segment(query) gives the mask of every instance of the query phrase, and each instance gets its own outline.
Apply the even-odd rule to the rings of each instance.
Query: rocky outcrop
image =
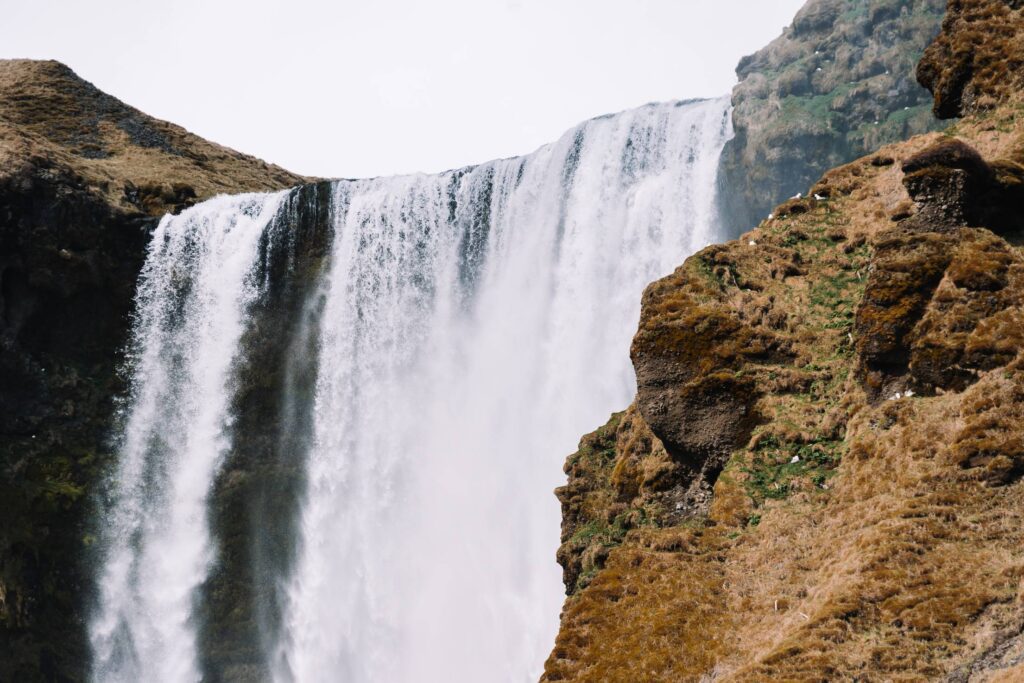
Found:
[[[723,215],[733,235],[758,224],[777,203],[809,187],[826,170],[854,159],[884,144],[936,129],[939,125],[930,114],[931,99],[927,91],[917,85],[914,75],[916,61],[939,29],[945,0],[812,0],[803,7],[783,35],[758,52],[743,59],[736,70],[740,80],[733,92],[735,138],[725,146],[719,168]]]
[[[1024,84],[1024,63],[1020,60],[1024,50],[1024,4],[1019,0],[963,0],[950,4],[941,35],[929,46],[917,68],[918,81],[934,93],[934,113],[941,118],[952,118],[992,108],[1010,99],[1019,100]]]
[[[98,91],[58,62],[0,61],[0,348],[0,622],[0,680],[80,680],[88,661],[84,627],[89,549],[95,538],[85,519],[101,477],[112,457],[111,427],[117,408],[114,397],[123,393],[123,381],[117,371],[126,339],[136,279],[156,217],[218,193],[273,189],[301,183],[303,178],[195,137],[180,128],[149,117]]]
[[[958,139],[946,139],[905,160],[903,182],[919,210],[876,244],[874,266],[868,279],[867,292],[858,312],[855,329],[859,342],[860,360],[858,371],[872,396],[888,394],[894,384],[922,393],[950,390],[962,391],[986,371],[1006,364],[1015,354],[1021,338],[1014,330],[1009,310],[1018,304],[1022,293],[1012,285],[1014,249],[1005,239],[1017,241],[1023,226],[1019,207],[1024,206],[1019,165],[1006,159],[987,163],[976,150]],[[967,227],[981,224],[1003,239]],[[997,328],[1000,340],[988,337]]]
[[[1024,526],[1024,337],[1024,254],[1020,246],[1020,166],[1024,143],[1017,93],[994,78],[972,81],[970,101],[990,103],[942,134],[920,135],[828,172],[811,189],[811,199],[787,201],[741,239],[705,249],[647,290],[633,352],[639,387],[635,404],[585,441],[567,463],[568,484],[556,492],[565,512],[559,560],[566,569],[568,598],[544,680],[940,680],[957,681],[1018,680],[1024,673]],[[965,22],[948,19],[937,44],[958,44]],[[987,52],[986,33],[971,30],[979,55]],[[951,17],[972,3],[951,0]],[[1010,52],[1000,63],[1009,69],[1018,55]],[[696,486],[709,495],[689,497]]]

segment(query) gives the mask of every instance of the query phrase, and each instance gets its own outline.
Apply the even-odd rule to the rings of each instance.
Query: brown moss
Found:
[[[127,211],[159,215],[167,211],[176,211],[215,194],[274,190],[297,185],[313,180],[197,137],[180,127],[148,116],[97,89],[57,61],[0,60],[0,167],[8,173],[39,160],[78,179],[79,184],[111,205]]]
[[[865,388],[876,396],[891,378],[903,375],[910,363],[910,350],[906,338],[923,315],[952,257],[950,243],[938,235],[895,229],[876,241],[872,272],[868,277],[863,300],[857,311],[854,332],[856,336],[859,361],[857,372]]]
[[[715,597],[721,595],[722,581],[720,562],[713,552],[708,552],[699,532],[648,532],[628,547],[614,553],[605,568],[582,594],[568,603],[563,614],[563,626],[547,664],[543,680],[612,681],[654,681],[695,679],[712,667],[727,643],[723,642],[725,612]],[[595,648],[600,648],[602,656],[595,659],[592,655]]]
[[[1024,436],[1021,432],[1020,424],[1024,415],[1024,381],[1018,369],[1006,371],[1001,378],[994,378],[984,392],[975,389],[965,395],[961,413],[962,427],[956,435],[949,456],[951,462],[967,469],[982,469],[977,475],[984,481],[993,485],[1005,484],[1020,476],[1024,469]]]
[[[941,33],[926,50],[917,70],[918,81],[934,94],[934,113],[941,118],[950,118],[989,109],[1017,97],[1024,85],[1024,12],[1017,0],[950,0]]]

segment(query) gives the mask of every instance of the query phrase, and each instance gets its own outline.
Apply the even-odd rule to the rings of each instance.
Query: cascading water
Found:
[[[628,404],[635,389],[628,351],[644,286],[717,237],[713,194],[719,153],[731,133],[728,99],[652,105],[587,122],[530,155],[439,174],[332,183],[329,203],[332,246],[313,292],[317,302],[316,372],[310,396],[287,398],[286,405],[308,411],[309,448],[294,450],[306,477],[297,516],[294,558],[273,589],[277,623],[264,629],[263,660],[252,665],[278,681],[519,681],[536,678],[554,639],[562,593],[555,553],[561,516],[551,490],[563,481],[561,465],[580,435]],[[203,659],[194,605],[204,601],[202,584],[216,555],[206,509],[222,455],[233,440],[232,413],[247,408],[232,397],[247,309],[266,288],[257,278],[261,233],[289,224],[279,195],[210,201],[160,224],[140,286],[130,396],[113,509],[105,523],[106,560],[100,578],[100,606],[91,626],[97,680],[199,680]],[[287,432],[295,420],[289,417],[274,428]],[[310,335],[309,325],[291,334]]]
[[[206,513],[207,491],[227,446],[232,367],[245,323],[246,308],[259,294],[259,284],[253,276],[260,234],[274,214],[283,194],[221,197],[179,217],[165,217],[153,236],[138,290],[130,361],[133,369],[132,390],[122,440],[114,496],[118,503],[107,519],[108,554],[99,583],[101,608],[91,624],[95,679],[107,681],[182,681],[199,679],[194,630],[190,622],[196,588],[204,581],[212,558]]]

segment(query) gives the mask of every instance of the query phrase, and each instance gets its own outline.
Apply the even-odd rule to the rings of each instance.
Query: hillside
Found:
[[[152,118],[94,87],[76,75],[70,68],[56,61],[0,60],[0,180],[23,172],[26,166],[38,165],[77,180],[80,186],[98,194],[111,206],[127,211],[140,211],[153,215],[180,208],[217,194],[278,189],[310,181],[286,170],[205,140],[173,124]]]
[[[565,465],[569,483],[557,492],[563,511],[563,544],[559,551],[569,593],[544,681],[774,680],[902,680],[1009,681],[1024,678],[1024,531],[1023,334],[1024,326],[1024,220],[1024,106],[1020,67],[1024,54],[1024,10],[1018,0],[951,0],[940,34],[918,67],[919,79],[934,93],[936,114],[965,117],[943,132],[914,137],[824,174],[805,199],[788,201],[741,239],[700,251],[671,275],[648,286],[631,354],[639,382],[635,403],[584,439]]]

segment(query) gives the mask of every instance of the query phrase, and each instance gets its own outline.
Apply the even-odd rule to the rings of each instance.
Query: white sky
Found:
[[[0,0],[0,57],[58,58],[103,90],[152,115],[175,122],[204,137],[308,175],[351,177],[438,170],[529,152],[583,119],[655,101],[724,94],[733,86],[736,61],[778,36],[805,0],[245,0]]]

